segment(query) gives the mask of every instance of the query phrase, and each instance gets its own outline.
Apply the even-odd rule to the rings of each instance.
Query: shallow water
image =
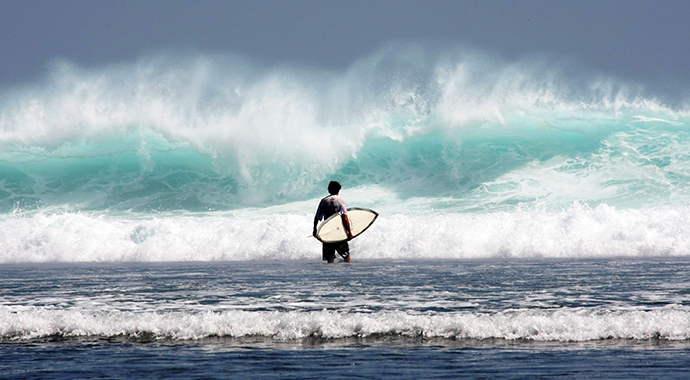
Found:
[[[690,260],[679,258],[608,259],[478,260],[376,260],[328,265],[314,261],[183,263],[18,264],[0,266],[2,372],[13,378],[135,377],[146,378],[316,378],[320,377],[407,378],[462,377],[520,378],[536,376],[585,378],[608,377],[687,377],[690,347]]]

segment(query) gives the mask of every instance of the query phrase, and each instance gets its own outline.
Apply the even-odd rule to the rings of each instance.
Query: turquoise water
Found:
[[[256,147],[243,145],[215,147],[195,146],[194,142],[165,137],[146,126],[138,130],[108,131],[109,135],[64,142],[56,147],[31,144],[5,143],[0,162],[0,205],[4,212],[58,207],[75,210],[151,213],[163,211],[226,211],[249,207],[265,207],[315,199],[324,192],[322,187],[331,177],[363,193],[373,186],[404,201],[416,198],[443,199],[453,211],[483,212],[509,209],[519,203],[545,202],[554,207],[567,207],[574,199],[594,206],[602,204],[619,207],[639,207],[687,202],[686,184],[689,178],[686,156],[690,146],[690,139],[685,126],[686,119],[670,114],[674,121],[644,118],[636,114],[611,121],[604,114],[594,121],[554,120],[554,125],[532,125],[544,122],[535,118],[505,124],[489,123],[465,128],[447,123],[432,123],[408,136],[383,136],[380,130],[371,131],[358,142],[344,140],[346,155],[336,151],[303,155],[304,150],[319,148],[320,141],[315,139],[288,152],[283,144]],[[269,156],[253,149],[276,149]]]

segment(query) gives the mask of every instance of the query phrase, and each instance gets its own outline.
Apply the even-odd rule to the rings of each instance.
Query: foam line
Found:
[[[23,341],[57,336],[66,337],[104,338],[112,337],[185,340],[193,340],[211,337],[243,337],[258,336],[281,340],[294,340],[313,337],[329,339],[376,336],[395,336],[452,339],[491,339],[553,341],[586,341],[606,339],[628,339],[647,340],[651,339],[690,340],[690,316],[687,311],[669,309],[649,311],[600,311],[581,309],[537,310],[516,310],[490,314],[466,313],[460,314],[418,315],[400,311],[361,314],[332,311],[294,312],[259,312],[237,311],[211,312],[173,312],[164,314],[149,312],[87,312],[76,309],[63,310],[32,307],[4,307],[0,308],[0,340]]]

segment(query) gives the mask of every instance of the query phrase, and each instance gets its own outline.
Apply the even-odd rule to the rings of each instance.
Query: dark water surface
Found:
[[[277,262],[50,264],[0,265],[0,373],[3,378],[386,378],[689,378],[690,366],[690,260],[672,258],[610,259],[438,261],[366,261],[329,265],[305,261]]]
[[[684,379],[690,377],[690,343],[657,343],[609,342],[583,343],[467,342],[461,344],[408,342],[366,343],[288,344],[238,342],[190,343],[165,344],[155,343],[71,343],[2,344],[0,350],[3,359],[0,368],[3,378],[43,378],[62,379],[85,378],[206,378],[210,379],[235,378],[452,378],[500,378],[504,379],[537,378],[649,378]]]

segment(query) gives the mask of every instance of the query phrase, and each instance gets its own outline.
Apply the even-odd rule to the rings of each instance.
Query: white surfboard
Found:
[[[340,214],[334,214],[324,221],[317,230],[317,235],[324,243],[336,243],[346,241],[347,237],[344,228]],[[356,237],[366,230],[378,217],[378,213],[370,209],[353,207],[348,209],[348,217],[353,237]]]

